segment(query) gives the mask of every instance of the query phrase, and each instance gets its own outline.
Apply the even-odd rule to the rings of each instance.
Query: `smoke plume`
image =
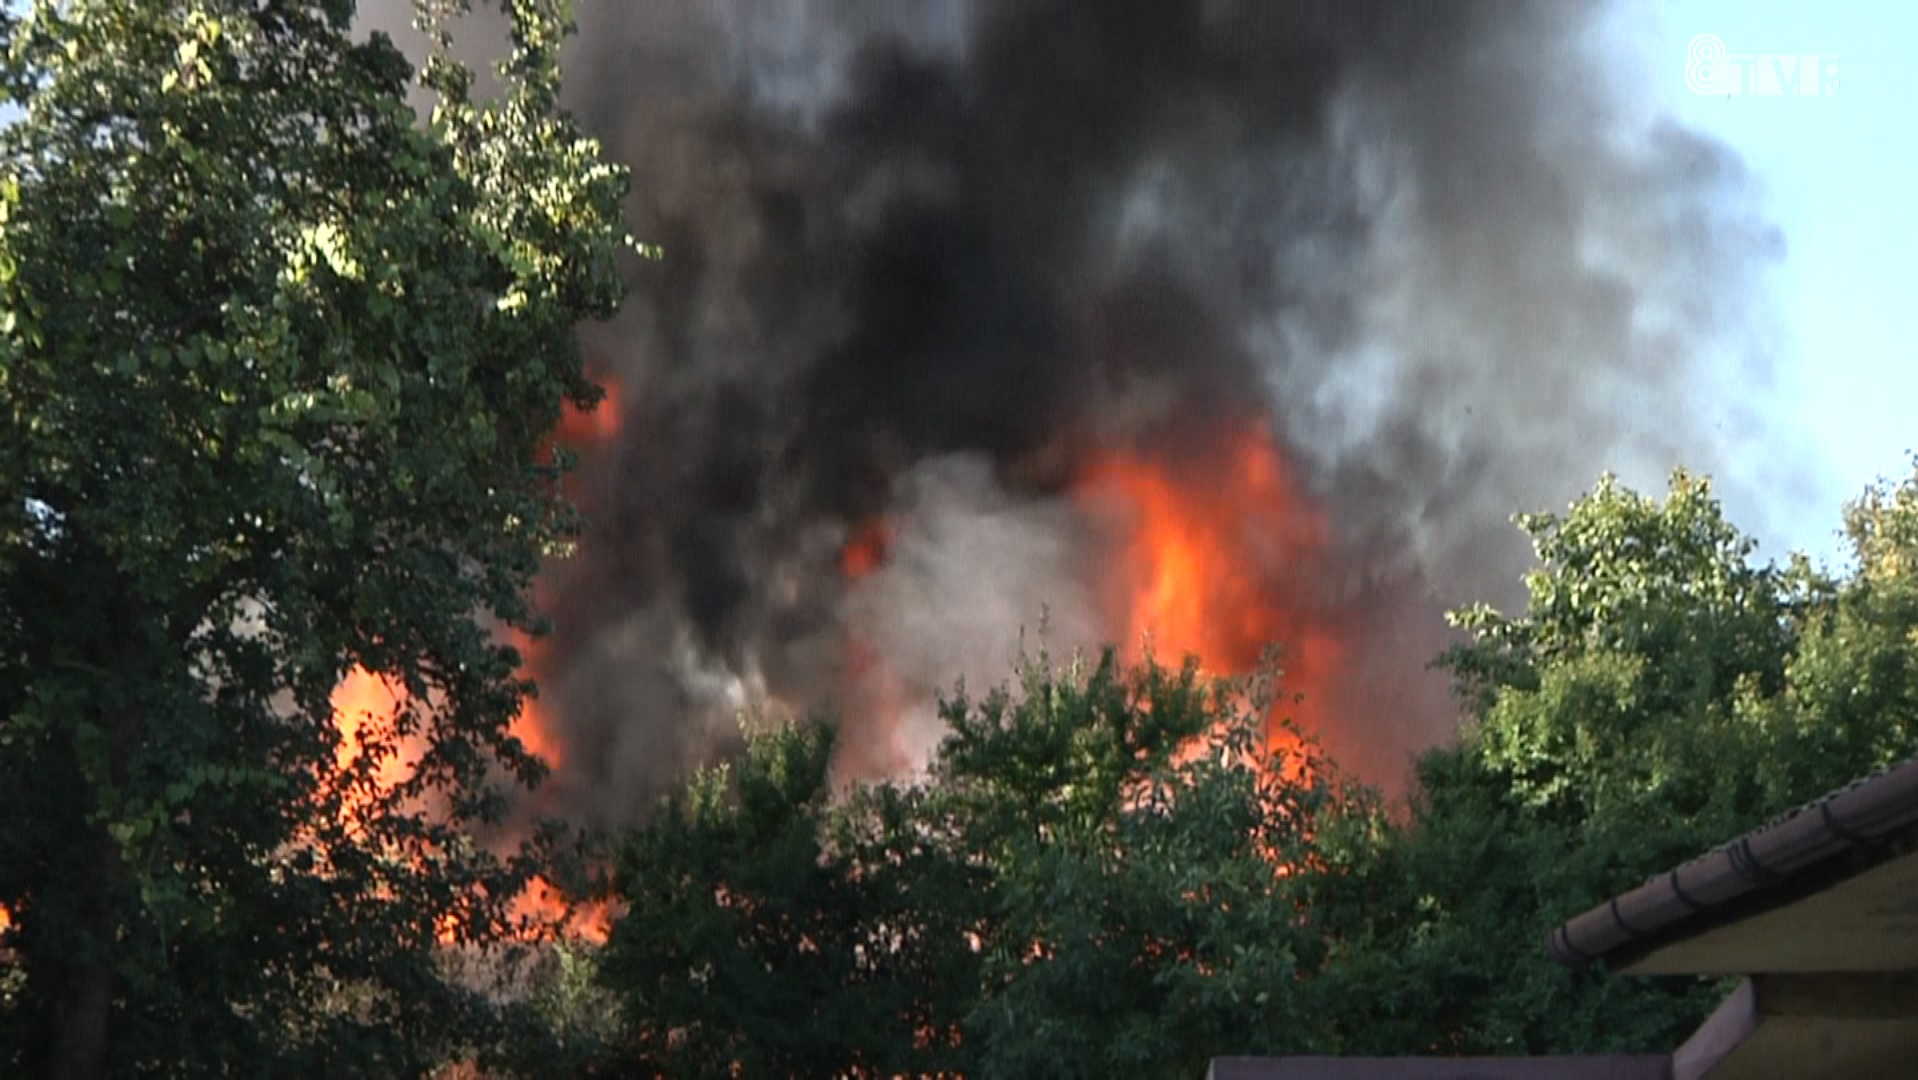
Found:
[[[631,225],[667,257],[635,266],[627,314],[587,333],[590,356],[622,388],[619,434],[592,454],[581,495],[593,527],[579,557],[551,572],[557,635],[545,693],[571,747],[560,790],[581,812],[619,819],[646,808],[664,783],[736,736],[735,710],[756,701],[895,719],[847,731],[870,768],[909,762],[938,735],[926,704],[936,686],[997,681],[1044,616],[1051,649],[1092,646],[1111,631],[1086,568],[1098,562],[1099,529],[1071,490],[1090,460],[1115,450],[1181,463],[1181,475],[1204,485],[1215,431],[1266,427],[1331,525],[1324,552],[1282,574],[1298,605],[1350,647],[1328,697],[1330,747],[1363,774],[1391,784],[1411,751],[1443,736],[1453,719],[1442,679],[1424,666],[1443,641],[1442,608],[1477,599],[1510,604],[1529,554],[1509,515],[1563,504],[1607,468],[1655,486],[1676,462],[1711,471],[1764,383],[1753,274],[1781,249],[1730,152],[1684,131],[1637,121],[1593,41],[1602,11],[1574,4],[1215,0],[654,0],[584,5],[568,78],[575,114],[634,173]],[[874,521],[888,529],[887,559],[869,575],[843,572],[845,544]]]

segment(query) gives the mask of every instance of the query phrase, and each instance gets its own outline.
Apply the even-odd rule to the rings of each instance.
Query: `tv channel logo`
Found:
[[[1688,41],[1685,80],[1688,90],[1701,96],[1778,97],[1820,98],[1837,96],[1839,90],[1838,55],[1823,53],[1732,53],[1719,35],[1701,32]]]

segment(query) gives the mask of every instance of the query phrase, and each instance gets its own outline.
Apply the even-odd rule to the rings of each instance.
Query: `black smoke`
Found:
[[[579,557],[551,573],[558,661],[546,688],[574,746],[560,786],[592,811],[625,816],[736,733],[733,713],[758,701],[805,709],[859,693],[850,641],[878,652],[921,704],[931,685],[1002,677],[1019,635],[1046,614],[1054,647],[1093,645],[1105,631],[1086,576],[1099,531],[1065,494],[1091,455],[1116,446],[1187,460],[1203,484],[1209,437],[1247,421],[1268,425],[1333,522],[1329,556],[1274,572],[1317,619],[1353,640],[1330,744],[1374,778],[1392,782],[1410,750],[1442,736],[1452,719],[1442,680],[1423,667],[1443,639],[1442,608],[1478,598],[1510,603],[1528,555],[1508,516],[1563,503],[1607,468],[1654,487],[1673,463],[1710,469],[1759,433],[1748,417],[1765,386],[1757,272],[1780,250],[1737,159],[1722,147],[1638,114],[1639,77],[1601,44],[1606,10],[1578,4],[1237,0],[653,0],[585,5],[569,71],[571,108],[634,175],[633,230],[667,257],[635,266],[628,314],[587,334],[594,361],[621,385],[622,433],[592,456],[582,495],[594,527]],[[836,567],[848,531],[881,514],[900,529],[887,568],[849,587]],[[909,757],[933,736],[920,711],[900,736]]]

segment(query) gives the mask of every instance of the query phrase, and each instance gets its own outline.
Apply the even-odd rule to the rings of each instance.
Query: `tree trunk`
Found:
[[[103,899],[73,897],[86,907],[74,913],[84,922],[79,933],[56,943],[44,941],[29,944],[22,953],[31,981],[45,984],[40,1013],[23,1062],[29,1073],[64,1080],[102,1080],[108,1075],[110,1023],[116,979],[111,950],[115,947],[110,905]]]
[[[48,1075],[56,1080],[103,1080],[107,1075],[108,1024],[112,1003],[113,969],[104,956],[87,957],[69,969],[53,1010]],[[104,949],[108,942],[97,940],[94,947]]]
[[[59,1080],[103,1080],[108,1074],[109,1031],[116,979],[114,952],[118,948],[114,904],[121,867],[119,850],[110,837],[83,826],[91,835],[78,845],[67,865],[73,877],[63,897],[52,898],[74,916],[78,934],[61,943],[62,951],[52,956],[29,957],[29,964],[50,976],[52,998],[41,1020],[41,1039],[35,1052],[44,1075]]]
[[[43,656],[40,663],[73,680],[74,719],[90,718],[101,727],[108,755],[103,776],[91,775],[77,755],[75,730],[59,729],[40,765],[39,784],[67,797],[46,800],[61,821],[51,829],[45,855],[53,865],[39,903],[62,916],[58,940],[41,939],[26,952],[30,980],[44,979],[47,995],[37,1024],[39,1037],[27,1053],[34,1071],[57,1080],[103,1080],[109,1074],[111,1025],[121,949],[119,917],[133,886],[121,847],[102,823],[89,820],[101,784],[125,785],[130,748],[139,744],[138,686],[150,667],[148,627],[141,599],[111,559],[82,541],[80,554],[67,563],[43,565],[42,595],[53,598],[73,621],[55,638],[75,660]]]

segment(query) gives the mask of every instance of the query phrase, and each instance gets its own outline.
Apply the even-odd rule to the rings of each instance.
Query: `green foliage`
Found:
[[[975,894],[972,874],[933,855],[931,839],[915,835],[915,794],[887,788],[839,806],[830,798],[831,731],[820,726],[789,726],[752,736],[746,753],[730,766],[701,773],[625,845],[618,862],[618,890],[628,912],[614,928],[602,961],[602,975],[628,1008],[630,1072],[661,1070],[670,1075],[726,1075],[734,1063],[755,1076],[830,1076],[857,1069],[883,1075],[931,1073],[951,1066],[950,1041],[937,1036],[955,1023],[977,978],[946,905],[966,906]]]
[[[450,985],[433,954],[442,924],[476,945],[502,937],[507,900],[535,863],[489,856],[472,835],[501,812],[501,780],[536,781],[541,768],[506,731],[523,694],[515,658],[478,619],[532,629],[525,588],[540,558],[572,529],[542,444],[566,400],[591,404],[572,327],[614,310],[623,178],[553,110],[563,4],[510,3],[518,44],[499,103],[472,103],[463,71],[439,54],[425,75],[440,104],[425,124],[406,105],[411,69],[385,37],[355,43],[344,0],[79,0],[35,6],[4,23],[4,92],[23,115],[0,134],[0,786],[18,808],[0,842],[0,901],[14,913],[26,984],[0,1015],[0,1071],[414,1075],[476,1027],[484,1003]],[[385,794],[373,783],[391,740],[342,770],[328,696],[352,664],[383,674],[410,692],[396,728],[429,748],[412,780]]]
[[[1464,745],[1469,758],[1526,818],[1567,830],[1581,845],[1611,852],[1636,871],[1646,860],[1676,862],[1759,821],[1782,800],[1799,796],[1767,785],[1758,769],[1725,768],[1727,762],[1755,762],[1775,749],[1778,735],[1761,719],[1759,705],[1781,697],[1799,641],[1830,586],[1801,563],[1785,571],[1749,561],[1755,545],[1726,523],[1706,481],[1679,472],[1664,504],[1622,489],[1609,478],[1564,516],[1534,515],[1521,519],[1535,541],[1541,566],[1527,577],[1531,605],[1516,619],[1480,608],[1459,617],[1474,639],[1443,658],[1473,710]],[[1435,799],[1444,785],[1426,782],[1421,789]]]
[[[1541,562],[1528,579],[1532,602],[1520,617],[1476,608],[1457,617],[1472,639],[1444,656],[1470,712],[1461,742],[1421,758],[1410,819],[1386,830],[1349,876],[1326,878],[1317,902],[1342,951],[1326,980],[1364,1020],[1350,1028],[1348,1048],[1376,1052],[1531,1053],[1669,1049],[1683,1039],[1722,994],[1713,983],[1631,980],[1558,967],[1544,954],[1543,938],[1558,922],[1871,769],[1918,751],[1912,704],[1913,577],[1894,536],[1918,536],[1918,480],[1870,494],[1850,512],[1862,573],[1837,581],[1798,558],[1783,568],[1752,563],[1753,545],[1725,522],[1706,482],[1680,472],[1662,504],[1607,480],[1565,514],[1523,517]]]
[[[530,962],[510,966],[501,997],[510,1003],[507,1011],[512,1023],[494,1054],[485,1055],[483,1076],[576,1077],[602,1075],[625,1031],[619,1001],[600,985],[601,946],[585,940],[563,939],[543,944]]]
[[[1879,483],[1846,508],[1845,521],[1855,571],[1808,627],[1790,669],[1790,687],[1782,706],[1767,718],[1781,729],[1782,751],[1765,762],[1768,782],[1780,787],[1835,786],[1848,778],[1838,775],[1860,761],[1885,764],[1910,753],[1918,718],[1918,461],[1903,483]]]
[[[1290,986],[1323,951],[1280,869],[1313,863],[1312,825],[1341,795],[1324,776],[1292,783],[1276,780],[1280,768],[1322,773],[1328,765],[1309,752],[1294,760],[1268,760],[1263,743],[1269,684],[1229,685],[1199,678],[1195,668],[1120,670],[1109,656],[1091,670],[1053,671],[1042,661],[1024,669],[1019,696],[998,692],[975,704],[961,694],[944,710],[952,731],[932,770],[946,801],[947,827],[972,862],[994,867],[995,923],[984,949],[984,985],[964,1029],[980,1076],[1196,1076],[1214,1054],[1303,1046],[1307,1004]]]
[[[1259,707],[1188,670],[1121,669],[1110,659],[1056,670],[1042,658],[1022,666],[1017,690],[951,698],[942,709],[952,732],[921,782],[832,793],[829,728],[810,724],[757,735],[732,768],[703,775],[625,846],[619,886],[630,911],[615,929],[602,973],[627,1003],[635,1067],[713,1076],[739,1063],[748,1075],[1191,1076],[1216,1052],[1305,1044],[1304,1002],[1288,985],[1322,953],[1279,868],[1312,860],[1311,824],[1339,795],[1327,782],[1276,783],[1261,766]]]

